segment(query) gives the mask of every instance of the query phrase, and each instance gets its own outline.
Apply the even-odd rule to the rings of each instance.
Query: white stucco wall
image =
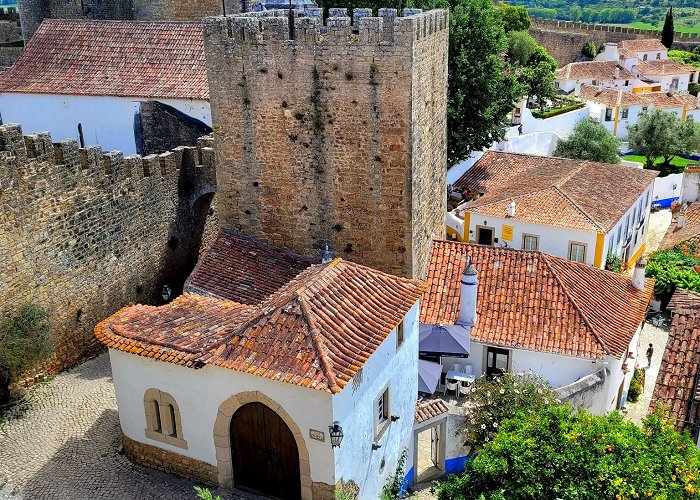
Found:
[[[355,389],[351,383],[340,393],[333,396],[333,420],[339,421],[344,430],[345,436],[341,446],[335,450],[335,481],[353,479],[360,487],[360,498],[365,499],[377,498],[389,474],[394,473],[398,459],[403,449],[409,450],[413,434],[413,426],[418,389],[418,303],[405,316],[404,344],[396,351],[396,331],[392,332],[363,366],[361,384]],[[371,446],[375,441],[374,414],[374,401],[383,391],[385,387],[389,388],[390,414],[398,416],[398,420],[391,422],[376,442],[382,446],[374,451]],[[409,455],[406,466],[406,472],[411,467]],[[384,469],[380,467],[384,460]]]
[[[592,233],[525,222],[515,219],[499,218],[480,214],[476,211],[471,211],[469,233],[469,241],[475,242],[477,235],[477,226],[485,226],[495,228],[494,235],[500,241],[493,246],[502,247],[506,243],[509,248],[522,249],[523,234],[539,236],[539,250],[543,252],[564,258],[568,258],[569,245],[570,241],[586,243],[587,247],[585,263],[593,265],[594,259],[596,234]],[[513,226],[513,241],[502,240],[502,229],[504,225]]]
[[[603,253],[603,261],[609,253],[613,253],[623,258],[624,249],[623,244],[629,226],[631,229],[632,237],[630,245],[629,257],[631,257],[645,244],[649,221],[650,210],[653,199],[652,193],[655,185],[652,182],[643,192],[620,219],[606,235]],[[641,219],[645,220],[641,228],[638,226]]]
[[[534,118],[530,110],[523,106],[521,108],[521,118],[523,129],[523,134],[528,134],[540,132],[549,132],[556,131],[561,137],[568,137],[577,123],[582,120],[588,117],[590,113],[588,107],[585,107],[546,119],[540,119]]]
[[[259,391],[280,404],[300,428],[310,455],[311,477],[313,481],[334,484],[333,454],[328,435],[328,427],[333,421],[331,394],[210,365],[196,370],[110,349],[110,358],[122,432],[131,439],[178,453],[213,465],[217,465],[213,430],[219,406],[230,397],[238,393],[248,391]],[[187,450],[149,439],[145,435],[146,422],[144,410],[144,392],[151,387],[169,393],[176,401],[180,410],[183,436],[188,446]],[[309,439],[309,429],[321,430],[326,434],[326,442]],[[347,426],[347,432],[352,428]]]
[[[671,174],[665,177],[657,177],[654,182],[652,201],[652,203],[658,200],[665,200],[673,198],[677,198],[681,196],[681,190],[683,182],[683,173],[678,173],[676,174]]]
[[[505,141],[498,143],[497,150],[512,153],[530,154],[542,156],[552,156],[558,142],[562,137],[556,131],[531,133],[531,134],[518,135],[516,130],[515,136],[508,137]]]
[[[136,154],[136,144],[134,134],[134,116],[139,110],[139,99],[104,96],[82,96],[0,93],[0,111],[4,123],[20,123],[25,133],[44,131],[50,132],[54,143],[70,139],[79,140],[77,125],[81,122],[86,146],[100,145],[105,151],[119,150],[126,155]],[[205,101],[167,99],[158,101],[175,108],[211,126],[211,113],[209,103]]]

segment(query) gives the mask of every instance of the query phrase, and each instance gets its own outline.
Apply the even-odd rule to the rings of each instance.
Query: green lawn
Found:
[[[660,170],[660,177],[675,173],[682,173],[688,164],[699,163],[696,161],[677,156],[672,159],[670,169],[665,169],[659,168],[653,170]],[[637,162],[646,165],[646,157],[639,155],[628,155],[621,158],[625,160]],[[663,159],[662,157],[658,157],[655,162],[655,166],[662,163]]]
[[[660,30],[661,28],[648,23],[640,22],[634,22],[632,23],[619,25],[621,26],[633,28],[653,30]],[[674,27],[676,32],[700,33],[700,26],[696,26],[692,27],[675,25]]]

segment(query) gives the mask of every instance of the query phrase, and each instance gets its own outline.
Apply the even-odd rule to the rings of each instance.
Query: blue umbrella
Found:
[[[419,376],[418,385],[418,391],[424,393],[433,394],[436,390],[441,377],[442,369],[442,365],[435,363],[419,359],[418,364],[418,372]]]
[[[468,356],[470,348],[470,327],[462,325],[440,325],[420,324],[419,329],[419,351],[422,353],[430,353],[440,355],[450,355],[460,357]]]

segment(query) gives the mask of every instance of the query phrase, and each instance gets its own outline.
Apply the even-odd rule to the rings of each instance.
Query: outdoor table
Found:
[[[476,377],[472,374],[468,374],[464,372],[458,371],[448,371],[446,378],[462,382],[474,383]]]

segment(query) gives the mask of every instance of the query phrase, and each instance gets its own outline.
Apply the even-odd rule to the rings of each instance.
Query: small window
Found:
[[[629,108],[622,108],[622,112],[621,115],[622,119],[627,119],[629,114]]]
[[[151,401],[150,403],[152,406],[154,414],[153,424],[154,432],[162,433],[162,422],[160,414],[160,410],[158,401]]]
[[[182,448],[187,449],[187,442],[183,439],[181,417],[177,403],[171,395],[154,388],[147,390],[144,395],[144,403],[146,422],[145,436],[148,438]]]
[[[523,250],[535,251],[539,251],[539,237],[534,235],[523,234]]]
[[[610,108],[606,108],[605,115],[605,121],[611,121],[612,117],[612,109]]]
[[[649,55],[645,54],[643,56],[643,61],[647,61],[648,60],[648,56]]]
[[[642,112],[648,111],[647,110],[647,106],[643,106],[642,108]]]
[[[559,81],[555,81],[554,84],[555,89],[560,89],[560,83]]]
[[[573,261],[581,263],[585,263],[586,251],[586,245],[581,243],[571,242],[569,246],[569,259]]]
[[[174,437],[178,437],[178,432],[177,423],[176,412],[174,406],[171,404],[169,404],[170,421],[172,425],[172,431],[170,435]]]
[[[629,86],[629,80],[625,80],[625,86]]]
[[[403,320],[398,324],[397,329],[397,350],[400,348],[404,341],[404,322]]]
[[[679,86],[679,78],[675,77],[677,78],[673,78],[671,83],[671,87],[673,90],[677,90]]]
[[[656,59],[659,60],[661,59],[661,53],[657,53],[656,55]]]
[[[597,80],[593,79],[595,80],[592,80],[592,85],[597,85]]]
[[[386,427],[389,422],[390,409],[389,390],[388,387],[383,390],[381,395],[375,400],[375,437],[379,437]]]

